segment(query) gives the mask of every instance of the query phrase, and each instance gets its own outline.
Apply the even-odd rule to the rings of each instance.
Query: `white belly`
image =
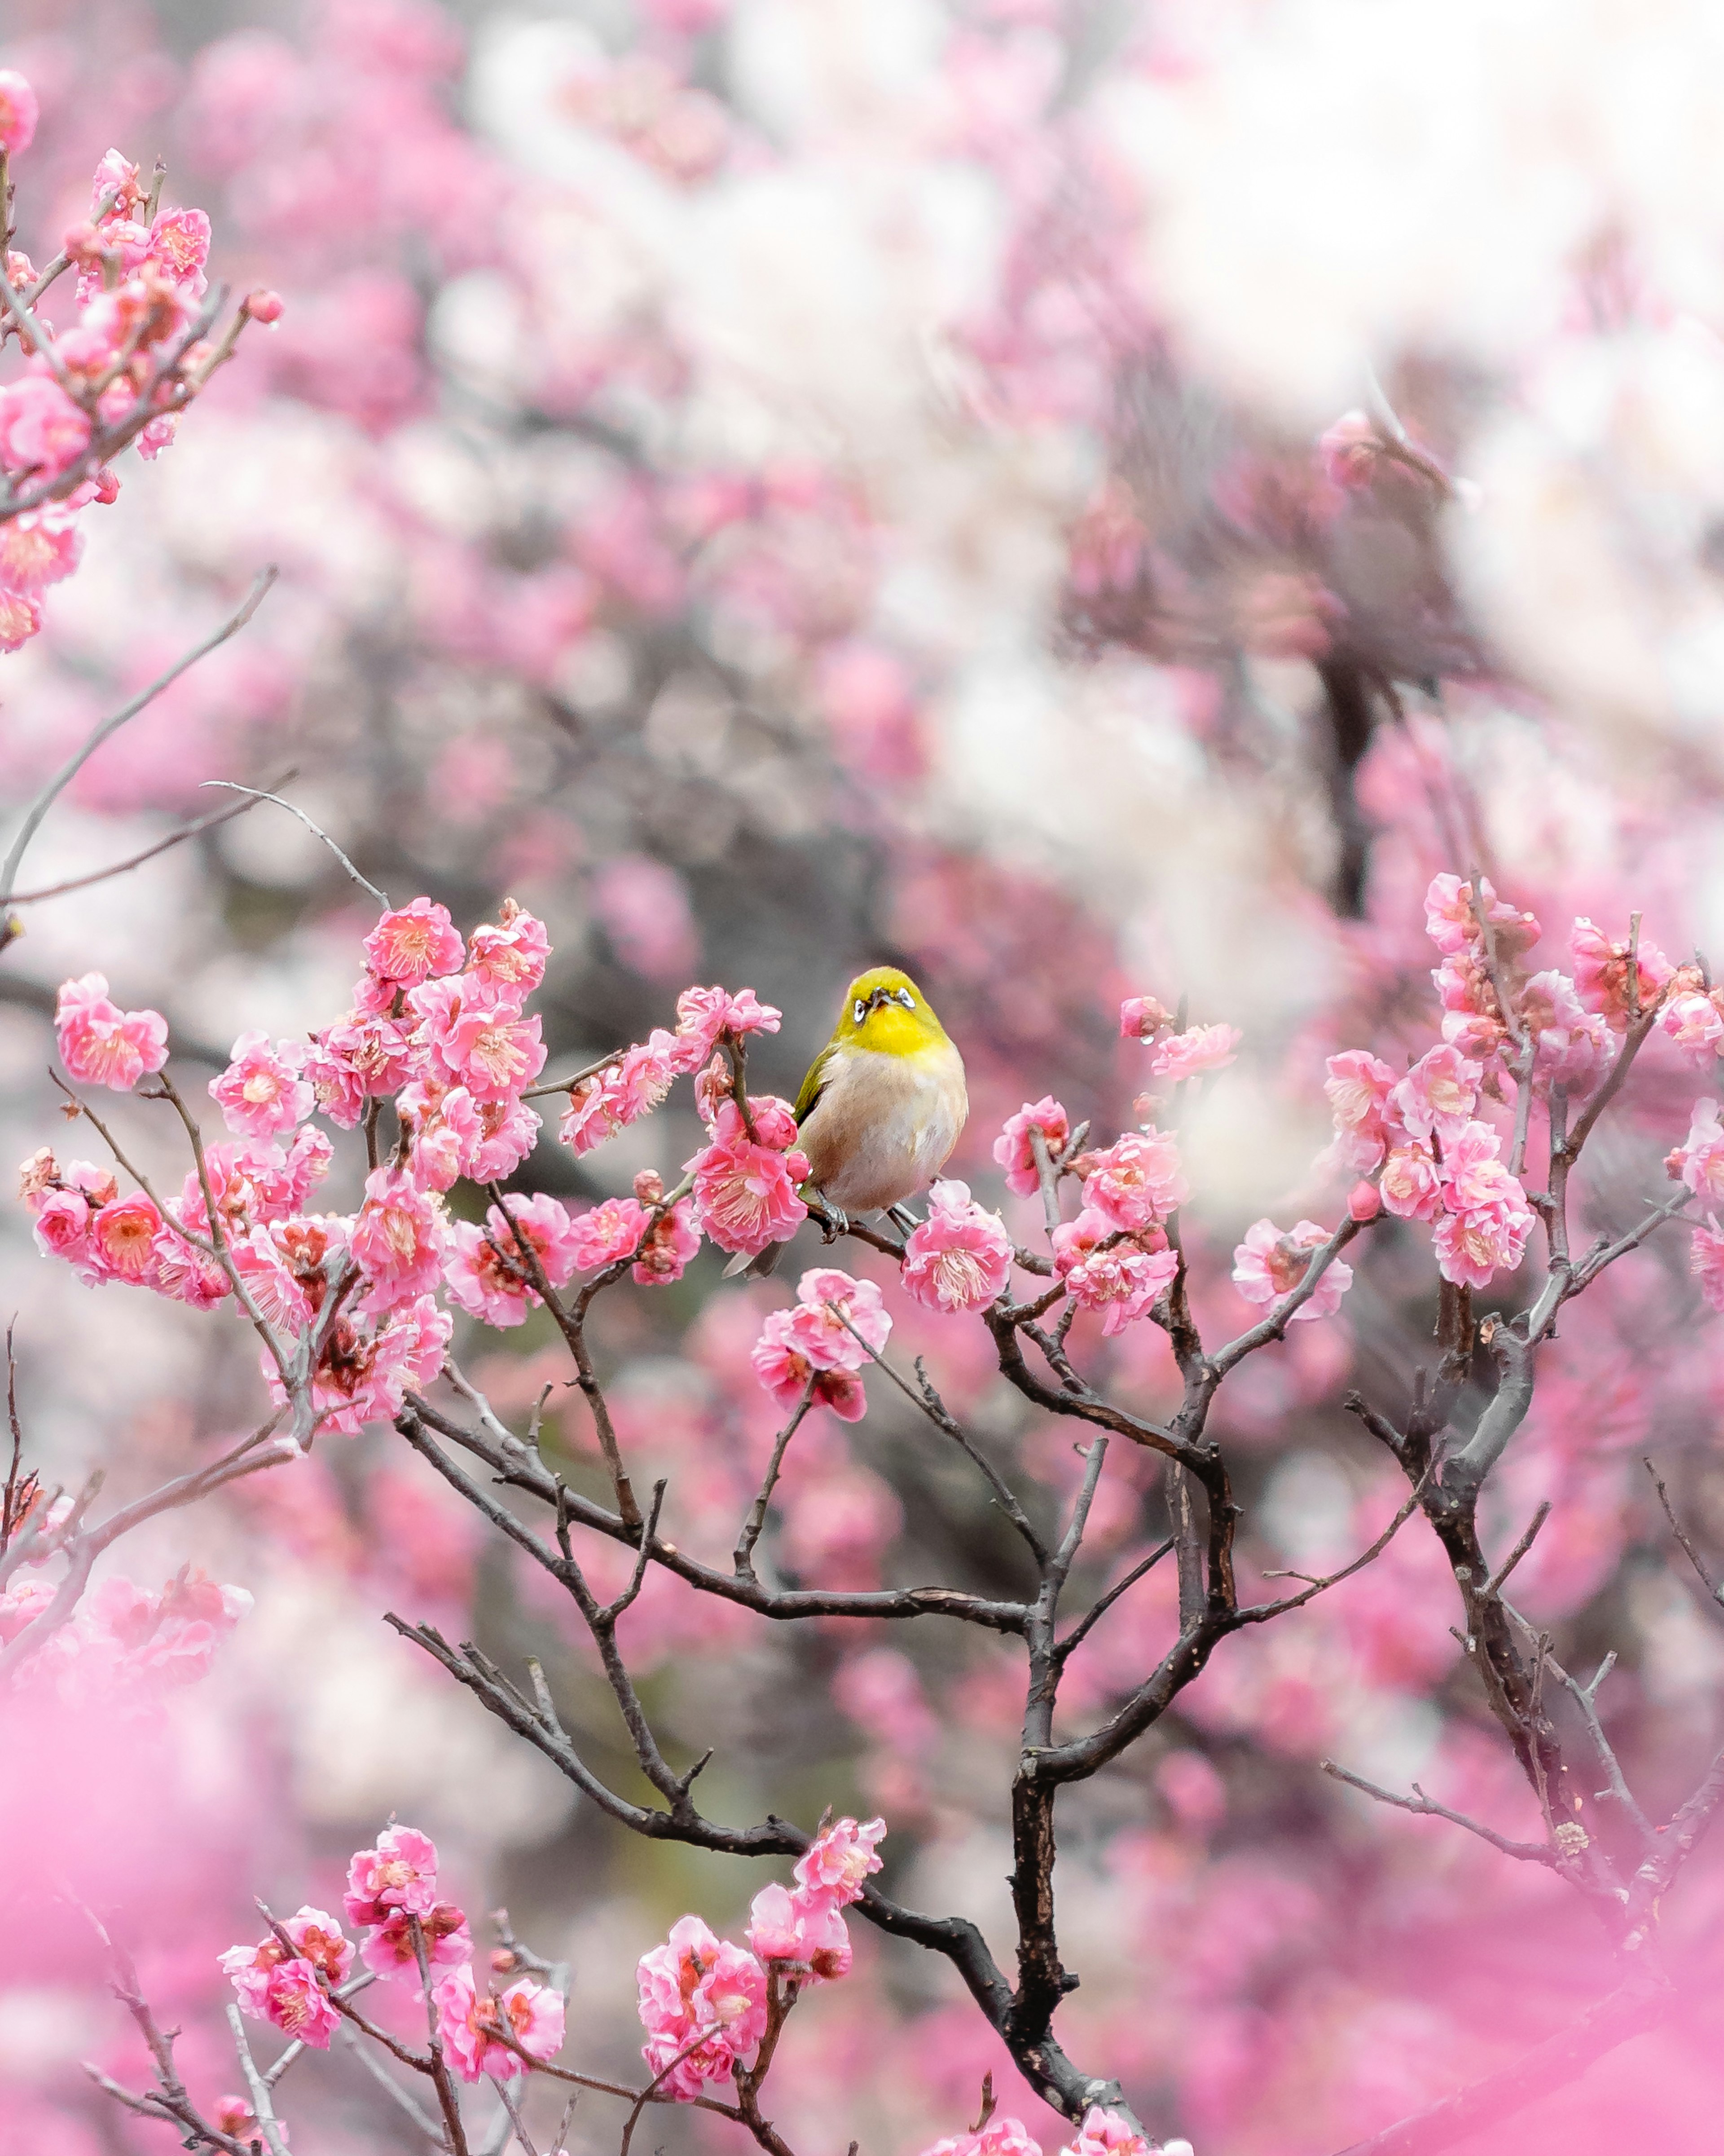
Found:
[[[816,1186],[836,1204],[849,1213],[881,1209],[916,1194],[937,1177],[961,1135],[967,1109],[961,1059],[952,1048],[936,1060],[891,1057],[865,1050],[851,1054],[832,1075],[799,1137]]]

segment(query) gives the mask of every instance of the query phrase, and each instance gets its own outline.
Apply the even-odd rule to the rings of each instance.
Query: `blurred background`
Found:
[[[1544,922],[1549,966],[1578,912],[1675,957],[1724,949],[1724,16],[1699,0],[596,0],[440,10],[418,0],[161,7],[16,0],[0,59],[40,95],[43,126],[16,175],[24,245],[49,254],[111,143],[210,213],[223,280],[284,295],[280,326],[251,331],[170,452],[85,519],[90,548],[46,629],[0,666],[0,808],[14,814],[92,725],[237,603],[259,567],[282,576],[256,619],[94,758],[31,855],[28,886],[71,876],[144,844],[217,798],[213,778],[283,787],[398,904],[421,891],[469,927],[511,894],[549,923],[552,1073],[669,1021],[690,980],[751,986],[787,1014],[755,1081],[793,1095],[850,973],[883,959],[909,968],[962,1048],[972,1123],[955,1166],[992,1204],[1003,1117],[1050,1091],[1106,1137],[1130,1122],[1142,1050],[1116,1040],[1128,993],[1246,1029],[1237,1062],[1183,1135],[1213,1270],[1199,1317],[1218,1336],[1246,1317],[1225,1255],[1260,1213],[1334,1217],[1323,1056],[1366,1045],[1394,1060],[1429,1039],[1435,1004],[1419,901],[1432,873],[1480,865]],[[569,2057],[630,2075],[635,1960],[686,1907],[733,1922],[764,1870],[645,1847],[607,1825],[378,1621],[386,1607],[514,1657],[546,1654],[589,1758],[625,1783],[634,1771],[571,1619],[387,1430],[320,1446],[194,1514],[172,1515],[115,1554],[158,1584],[189,1559],[257,1602],[201,1686],[0,1772],[0,2152],[126,2156],[166,2144],[84,2092],[77,2061],[137,2075],[90,1937],[50,1890],[63,1869],[119,1916],[191,2080],[234,2083],[213,1955],[257,1928],[250,1897],[335,1907],[346,1856],[393,1814],[432,1833],[474,1914],[505,1905],[573,1978]],[[1070,1797],[1060,1881],[1067,2048],[1202,2156],[1315,2156],[1384,2124],[1546,2034],[1611,1987],[1603,1942],[1560,1891],[1455,1831],[1367,1810],[1321,1778],[1330,1757],[1537,1830],[1448,1629],[1457,1611],[1434,1545],[1410,1529],[1379,1564],[1301,1617],[1229,1645],[1152,1740]],[[654,1589],[624,1642],[670,1741],[718,1754],[702,1785],[715,1815],[884,1810],[889,1883],[918,1907],[974,1915],[1003,1953],[1007,1794],[1022,1677],[1008,1647],[937,1625],[767,1629]],[[1673,1568],[1639,1456],[1655,1452],[1691,1527],[1724,1563],[1724,1476],[1716,1466],[1722,1358],[1677,1245],[1607,1276],[1548,1354],[1537,1402],[1496,1492],[1505,1550],[1542,1498],[1556,1511],[1522,1573],[1523,1604],[1580,1661],[1614,1648],[1624,1671],[1603,1695],[1658,1816],[1686,1794],[1718,1738],[1724,1631]],[[242,1029],[295,1034],[340,1016],[372,913],[328,852],[267,805],[120,880],[31,911],[0,960],[0,1122],[18,1158],[51,1141],[54,989],[96,968],[125,1005],[167,1012],[196,1090]],[[105,1498],[151,1487],[246,1428],[262,1393],[247,1337],[129,1289],[93,1293],[36,1258],[22,1209],[0,1211],[1,1309],[18,1313],[19,1394],[33,1456],[55,1478],[103,1466]],[[1228,1386],[1252,1563],[1311,1566],[1362,1546],[1402,1494],[1338,1400],[1350,1383],[1394,1409],[1429,1348],[1429,1269],[1387,1240],[1332,1321],[1302,1327]],[[1050,2149],[1051,2118],[941,1965],[871,1936],[855,1975],[799,2008],[773,2082],[794,2146],[895,2156],[972,2117],[983,2071]],[[779,1285],[716,1291],[711,1255],[668,1291],[619,1291],[598,1327],[635,1481],[670,1477],[670,1515],[691,1545],[727,1550],[775,1427],[747,1368]],[[809,1425],[782,1493],[780,1561],[832,1583],[1010,1584],[1014,1565],[979,1495],[883,1387],[855,1427]],[[1715,2147],[1724,1873],[1701,1860],[1667,1915],[1688,2003],[1671,2029],[1469,2148]],[[994,1383],[979,1338],[900,1317],[945,1390],[1040,1503],[1070,1494],[1070,1437]],[[1601,1140],[1591,1185],[1600,1221],[1632,1219],[1698,1088],[1656,1040],[1621,1129]],[[346,2153],[413,2145],[362,2074],[341,2056],[295,2071],[296,2148]],[[591,1199],[699,1142],[684,1101],[577,1163],[547,1135],[522,1183]],[[1100,1631],[1071,1715],[1104,1710],[1165,1642],[1171,1623],[1154,1581]],[[500,1412],[521,1418],[565,1369],[546,1327],[457,1336]],[[1163,1501],[1147,1463],[1122,1461],[1092,1536],[1099,1568],[1162,1532]],[[1164,1403],[1172,1367],[1145,1326],[1085,1352],[1126,1398]],[[586,1425],[553,1394],[546,1443],[589,1472]],[[116,1111],[141,1152],[181,1172],[142,1105]],[[716,2146],[701,2122],[655,2115],[654,2145]],[[615,2138],[594,2100],[571,2151]],[[339,1159],[330,1202],[347,1204],[363,1171]]]

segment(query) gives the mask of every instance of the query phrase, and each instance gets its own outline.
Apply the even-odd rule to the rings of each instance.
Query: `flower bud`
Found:
[[[249,294],[242,304],[241,313],[246,316],[269,326],[277,322],[284,311],[284,300],[272,290],[260,288]]]
[[[649,1168],[639,1171],[634,1178],[633,1187],[636,1199],[642,1206],[649,1207],[658,1205],[664,1198],[664,1186],[661,1176],[656,1170]]]
[[[1348,1202],[1349,1214],[1356,1221],[1362,1223],[1375,1219],[1382,1209],[1382,1202],[1378,1188],[1369,1181],[1362,1179],[1356,1183],[1349,1194]]]
[[[13,69],[0,69],[0,148],[9,156],[19,155],[28,148],[35,133],[39,116],[37,97],[28,80]]]

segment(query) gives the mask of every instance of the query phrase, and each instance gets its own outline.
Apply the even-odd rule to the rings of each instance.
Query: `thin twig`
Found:
[[[209,780],[201,783],[204,788],[226,788],[248,796],[254,801],[268,801],[287,810],[328,848],[354,882],[360,886],[387,911],[389,904],[387,894],[364,877],[338,844],[300,808],[274,792],[243,787],[234,781]]]

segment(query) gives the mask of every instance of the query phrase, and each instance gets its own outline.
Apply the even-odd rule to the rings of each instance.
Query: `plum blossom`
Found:
[[[234,1042],[229,1067],[209,1083],[208,1091],[222,1108],[229,1129],[240,1135],[261,1138],[295,1127],[313,1111],[316,1097],[311,1083],[302,1075],[306,1051],[301,1044],[288,1042],[272,1045],[267,1033],[254,1031],[243,1034]]]
[[[747,1942],[761,1963],[793,1962],[807,1967],[815,1982],[836,1980],[849,1974],[853,1956],[847,1927],[837,1904],[826,1896],[789,1890],[776,1881],[758,1892],[752,1903]]]
[[[1482,945],[1483,939],[1474,904],[1472,885],[1449,872],[1434,876],[1425,896],[1426,932],[1439,951],[1445,956],[1454,956],[1473,946]],[[1498,897],[1488,877],[1479,880],[1478,906],[1488,921],[1499,957],[1513,956],[1538,941],[1542,930],[1535,917]]]
[[[1698,1281],[1704,1301],[1715,1311],[1724,1311],[1724,1230],[1715,1216],[1709,1216],[1705,1227],[1695,1225],[1691,1242],[1690,1270]]]
[[[752,1953],[716,1937],[700,1917],[688,1914],[672,1926],[667,1942],[642,1957],[637,1970],[640,2020],[649,2035],[642,2053],[654,2076],[670,2068],[662,2086],[679,2101],[691,2101],[702,2094],[707,2082],[731,2079],[736,2061],[755,2048],[766,2030],[767,1973]],[[670,2063],[691,2045],[695,2046],[675,2067]]]
[[[1126,1235],[1096,1209],[1085,1205],[1075,1220],[1055,1228],[1053,1237],[1055,1270],[1082,1307],[1104,1314],[1103,1334],[1110,1337],[1147,1313],[1177,1276],[1179,1260],[1159,1230],[1147,1230],[1140,1238]]]
[[[469,943],[468,973],[484,989],[501,998],[523,998],[542,983],[551,947],[545,924],[511,899],[504,900],[496,925],[485,924],[474,930]]]
[[[786,1240],[807,1216],[808,1209],[798,1192],[809,1173],[808,1160],[801,1152],[775,1147],[757,1106],[755,1122],[762,1143],[747,1137],[736,1103],[727,1102],[711,1143],[683,1165],[694,1175],[694,1213],[701,1229],[722,1250],[753,1257],[772,1243]]]
[[[678,996],[677,1012],[680,1069],[690,1073],[706,1062],[721,1040],[727,1037],[737,1040],[753,1032],[777,1032],[782,1013],[772,1006],[762,1004],[747,987],[733,996],[721,988],[690,988]]]
[[[977,1311],[993,1302],[1005,1288],[1012,1265],[1013,1245],[1000,1219],[972,1199],[967,1185],[956,1180],[941,1180],[930,1188],[928,1217],[910,1233],[900,1275],[905,1289],[918,1304],[950,1312]]]
[[[1629,1022],[1629,945],[1627,941],[1610,942],[1588,918],[1578,917],[1570,936],[1575,990],[1584,1009],[1601,1015],[1614,1032],[1624,1033]],[[1643,1012],[1654,1009],[1676,969],[1643,935],[1635,946],[1635,1008]]]
[[[500,1329],[517,1325],[541,1302],[521,1240],[526,1240],[552,1288],[565,1286],[582,1264],[582,1239],[560,1202],[544,1193],[528,1197],[508,1195],[505,1212],[493,1204],[482,1224],[456,1221],[449,1229],[451,1251],[444,1265],[444,1278],[452,1299],[472,1315]]]
[[[354,1853],[350,1861],[343,1906],[348,1920],[357,1926],[384,1924],[394,1912],[425,1917],[436,1904],[439,1860],[436,1846],[430,1838],[412,1828],[391,1825],[373,1845]]]
[[[1328,1057],[1325,1091],[1331,1103],[1336,1133],[1336,1152],[1345,1166],[1359,1172],[1369,1172],[1382,1162],[1396,1123],[1388,1102],[1397,1081],[1393,1068],[1366,1050],[1353,1050]]]
[[[1161,1033],[1172,1028],[1174,1016],[1153,997],[1137,996],[1123,1000],[1120,1012],[1120,1037],[1151,1042]]]
[[[1044,1096],[1038,1103],[1026,1103],[1019,1111],[1007,1119],[1001,1136],[993,1142],[993,1158],[1003,1169],[1007,1188],[1017,1196],[1033,1196],[1039,1188],[1039,1176],[1031,1142],[1031,1131],[1041,1131],[1049,1158],[1057,1158],[1070,1136],[1070,1117],[1065,1107],[1050,1096]]]
[[[1702,1063],[1724,1043],[1724,1016],[1721,1016],[1714,995],[1691,991],[1672,996],[1664,1005],[1659,1019],[1660,1028],[1693,1062]]]
[[[1253,1224],[1234,1252],[1234,1281],[1242,1297],[1254,1304],[1276,1304],[1305,1280],[1311,1252],[1329,1241],[1329,1231],[1309,1219],[1300,1219],[1290,1231],[1281,1232],[1266,1218]],[[1338,1258],[1331,1258],[1309,1298],[1291,1313],[1293,1321],[1333,1315],[1352,1281],[1352,1269]]]
[[[84,1256],[91,1280],[152,1286],[159,1264],[158,1238],[162,1229],[162,1216],[154,1203],[141,1192],[115,1199],[97,1209],[91,1219]]]
[[[233,1985],[241,2010],[250,2018],[269,2022],[288,2036],[326,2050],[341,2019],[327,1997],[326,1988],[341,1985],[351,1969],[354,1949],[335,1920],[322,1911],[305,1906],[280,1927],[293,1943],[293,1951],[274,1933],[254,1947],[234,1946],[218,1958]]]
[[[1240,1029],[1225,1023],[1195,1027],[1159,1040],[1154,1047],[1150,1063],[1151,1075],[1178,1081],[1221,1070],[1236,1060],[1236,1051],[1242,1035]]]
[[[372,1016],[346,1020],[314,1036],[303,1070],[313,1086],[319,1110],[341,1128],[352,1129],[364,1113],[367,1100],[394,1095],[414,1073],[417,1053],[403,1027],[386,1018]]]
[[[38,126],[39,110],[36,94],[28,80],[14,69],[0,69],[0,149],[10,157],[18,157],[29,148]]]
[[[364,941],[363,948],[369,969],[377,979],[402,987],[414,987],[432,975],[445,975],[459,971],[466,955],[463,942],[446,907],[420,896],[406,907],[386,911]]]
[[[143,1075],[159,1072],[168,1060],[167,1020],[152,1009],[122,1012],[108,999],[108,983],[102,974],[93,973],[62,984],[58,995],[55,1021],[59,1055],[70,1075],[80,1082],[101,1085],[117,1091],[129,1091]]]
[[[885,1306],[881,1291],[875,1282],[858,1279],[835,1267],[816,1267],[803,1273],[798,1286],[798,1337],[810,1361],[819,1369],[861,1368],[873,1354],[882,1352],[891,1331],[891,1319]]]
[[[1531,1209],[1500,1202],[1460,1214],[1444,1213],[1436,1222],[1432,1238],[1443,1276],[1452,1282],[1478,1287],[1488,1286],[1496,1271],[1514,1270],[1519,1264],[1534,1221]]]
[[[1414,1140],[1389,1151],[1378,1178],[1378,1188],[1383,1208],[1395,1217],[1425,1220],[1434,1219],[1441,1202],[1441,1183],[1434,1158],[1429,1147]]]
[[[367,1308],[381,1312],[434,1291],[439,1282],[449,1233],[440,1197],[423,1191],[406,1172],[386,1164],[372,1172],[366,1183],[364,1201],[353,1226],[350,1245],[354,1259],[372,1286]]]
[[[997,2115],[979,2130],[943,2138],[922,2152],[922,2156],[1043,2156],[1040,2147],[1018,2118]]]
[[[680,1279],[689,1263],[699,1254],[702,1238],[695,1221],[692,1203],[684,1199],[673,1206],[649,1214],[645,1239],[631,1270],[631,1278],[640,1286],[664,1286]]]
[[[546,1059],[540,1017],[521,1018],[505,1008],[466,1007],[436,1044],[436,1052],[444,1069],[468,1090],[476,1101],[500,1101],[514,1098],[541,1072]]]
[[[561,1995],[552,1989],[523,1977],[499,1994],[479,1994],[470,1964],[463,1964],[444,1978],[434,1992],[439,2035],[447,2057],[464,2080],[472,2083],[488,2075],[499,2081],[512,2079],[528,2071],[527,2063],[511,2046],[498,2041],[503,2030],[532,2058],[548,2061],[561,2049],[564,2034],[564,2005]]]
[[[1710,1206],[1724,1205],[1724,1126],[1721,1126],[1719,1105],[1715,1098],[1703,1097],[1695,1101],[1686,1142],[1670,1154],[1665,1163],[1673,1178],[1679,1179]]]
[[[859,1421],[866,1412],[865,1391],[855,1366],[848,1364],[822,1367],[814,1362],[804,1337],[808,1322],[817,1315],[800,1304],[794,1308],[773,1311],[767,1315],[749,1359],[757,1378],[779,1408],[791,1413],[800,1404],[806,1392],[812,1403],[827,1404],[844,1421]]]
[[[1116,1228],[1132,1232],[1158,1226],[1190,1196],[1189,1186],[1182,1171],[1177,1141],[1148,1125],[1140,1131],[1124,1133],[1109,1149],[1082,1157],[1084,1205],[1096,1209]]]
[[[810,1896],[824,1896],[840,1907],[861,1899],[866,1878],[883,1867],[876,1847],[888,1831],[884,1820],[878,1817],[860,1824],[848,1815],[824,1825],[795,1864],[794,1877]]]
[[[1455,1047],[1447,1045],[1428,1050],[1393,1087],[1388,1097],[1389,1108],[1405,1130],[1415,1137],[1429,1141],[1434,1133],[1445,1144],[1471,1120],[1476,1104],[1479,1083],[1484,1074],[1480,1065],[1465,1058]]]
[[[1535,1051],[1533,1083],[1542,1092],[1552,1084],[1562,1084],[1574,1096],[1585,1090],[1608,1069],[1614,1052],[1612,1035],[1604,1019],[1585,1010],[1576,992],[1574,983],[1560,971],[1547,970],[1531,977],[1519,994],[1519,1019],[1532,1037]],[[1713,1014],[1718,1032],[1724,1035],[1724,1022]]]
[[[403,1972],[418,1974],[418,1957],[412,1931],[413,1918],[407,1910],[393,1910],[369,1932],[360,1947],[360,1958],[367,1969],[386,1979]],[[471,1961],[474,1940],[464,1913],[454,1904],[440,1901],[418,1917],[428,1963],[433,1969],[458,1967]]]

